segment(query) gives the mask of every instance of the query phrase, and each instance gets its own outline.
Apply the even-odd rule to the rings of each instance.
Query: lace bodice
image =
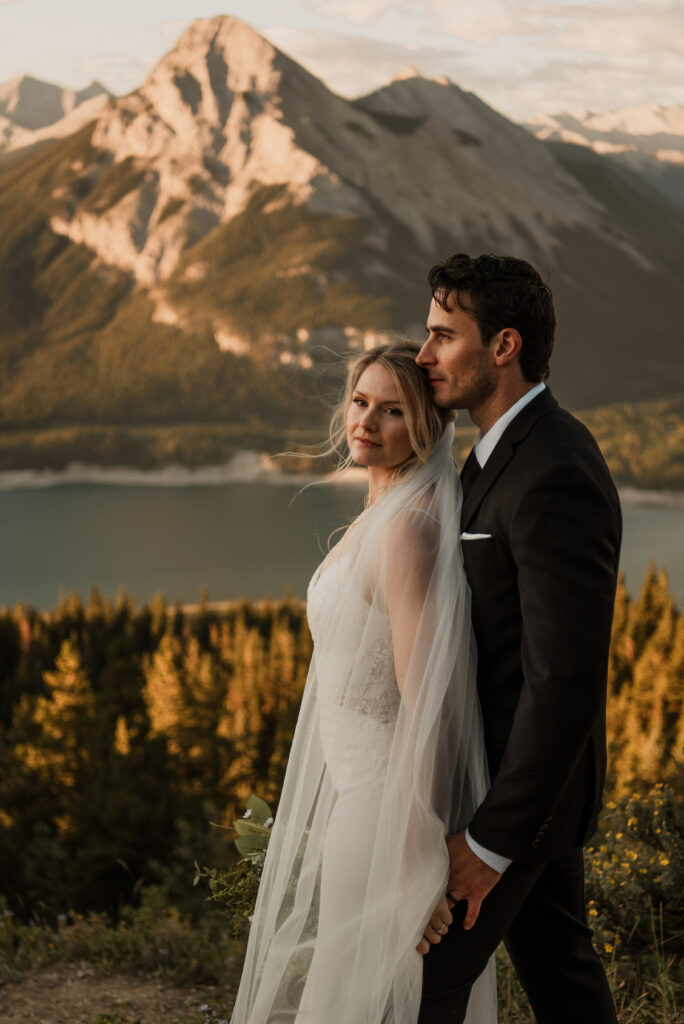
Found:
[[[390,622],[385,612],[360,600],[355,620],[342,624],[337,621],[338,599],[349,560],[343,555],[322,564],[311,579],[307,595],[307,613],[314,644],[314,657],[317,671],[320,732],[327,763],[336,788],[342,789],[365,784],[383,775],[389,756],[400,699],[395,672]],[[354,660],[361,636],[368,655],[363,664],[349,671],[349,665]]]

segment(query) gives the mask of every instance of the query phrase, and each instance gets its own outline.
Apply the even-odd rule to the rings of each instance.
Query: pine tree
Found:
[[[28,767],[37,771],[51,788],[73,790],[82,782],[92,763],[92,739],[95,720],[95,701],[89,680],[82,667],[80,654],[73,641],[67,640],[62,644],[54,671],[47,671],[43,674],[48,695],[36,698],[31,715],[36,731],[35,741],[23,744],[19,751]]]

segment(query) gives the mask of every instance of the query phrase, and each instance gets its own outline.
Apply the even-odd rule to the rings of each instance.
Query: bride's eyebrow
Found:
[[[397,405],[401,406],[401,400],[398,398],[384,398],[376,399],[380,404],[387,405]],[[365,400],[368,400],[367,395],[355,387],[352,397],[359,397]]]

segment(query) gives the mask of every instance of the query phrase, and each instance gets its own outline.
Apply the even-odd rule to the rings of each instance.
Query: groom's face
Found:
[[[474,410],[492,394],[496,386],[496,382],[490,349],[483,343],[479,327],[472,315],[458,306],[453,297],[449,298],[447,311],[433,297],[427,323],[427,338],[415,361],[428,372],[436,406],[444,408]]]

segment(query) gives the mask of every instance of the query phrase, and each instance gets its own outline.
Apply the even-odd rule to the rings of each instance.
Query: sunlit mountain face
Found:
[[[4,152],[0,167],[0,426],[10,429],[219,422],[299,428],[327,417],[326,407],[310,404],[343,352],[367,347],[395,332],[420,333],[429,297],[425,281],[428,267],[450,253],[491,251],[526,257],[539,267],[555,291],[559,326],[551,383],[560,398],[574,407],[667,397],[682,378],[684,355],[677,335],[684,246],[684,215],[637,172],[583,145],[538,139],[453,83],[409,74],[354,102],[341,97],[249,27],[232,17],[195,21],[137,90],[116,100],[101,93],[52,101],[51,122],[22,131],[43,133],[92,104],[100,104],[87,124],[53,141]],[[25,107],[20,90],[0,86],[0,112],[7,121]]]

